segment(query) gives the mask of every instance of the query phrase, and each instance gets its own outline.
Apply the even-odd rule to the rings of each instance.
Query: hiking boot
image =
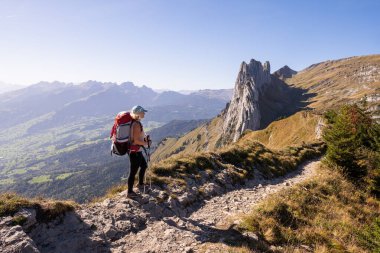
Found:
[[[134,192],[128,192],[127,197],[130,198],[136,198],[140,196]]]
[[[137,187],[139,192],[143,193],[144,191],[144,185],[145,187],[145,192],[146,194],[149,190],[149,186],[145,184],[139,184]]]

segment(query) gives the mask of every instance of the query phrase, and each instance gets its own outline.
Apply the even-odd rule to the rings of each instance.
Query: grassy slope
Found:
[[[304,252],[305,246],[311,248],[313,252],[380,252],[380,211],[380,202],[373,198],[345,179],[341,174],[326,167],[319,169],[317,176],[303,183],[271,197],[255,208],[252,213],[244,217],[239,227],[241,231],[248,231],[256,233],[264,245],[276,245],[279,252]]]
[[[304,143],[312,143],[318,141],[318,137],[316,133],[316,129],[320,120],[321,120],[321,116],[317,114],[311,112],[303,111],[304,112],[299,112],[287,118],[276,121],[271,123],[266,129],[251,132],[253,139],[258,141],[263,144],[267,147],[273,149],[281,149],[285,148],[289,146],[298,146]]]
[[[349,101],[358,100],[367,95],[379,93],[380,87],[380,55],[368,55],[370,56],[353,57],[339,60],[327,61],[312,65],[286,81],[290,85],[299,88],[308,89],[309,94],[315,94],[316,96],[311,98],[311,103],[309,107],[321,110],[324,110]],[[380,104],[379,100],[376,104]]]

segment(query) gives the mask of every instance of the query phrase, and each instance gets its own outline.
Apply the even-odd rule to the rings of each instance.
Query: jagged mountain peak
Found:
[[[259,93],[262,92],[265,85],[271,82],[270,67],[269,61],[267,61],[263,64],[259,61],[252,59],[249,63],[243,62],[241,65],[235,84],[234,93],[230,103],[224,112],[224,119],[223,134],[226,141],[236,141],[246,129],[258,130],[260,126],[260,114],[258,108]]]
[[[251,77],[256,77],[262,72],[266,72],[270,73],[270,65],[269,61],[267,61],[262,64],[261,62],[254,59],[251,59],[249,63],[247,64],[244,60],[242,63],[240,67],[239,75],[240,77],[240,74],[248,75]]]

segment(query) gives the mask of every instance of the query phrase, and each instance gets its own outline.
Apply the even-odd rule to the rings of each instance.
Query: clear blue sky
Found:
[[[48,81],[81,82],[90,80],[119,82],[128,81],[158,89],[169,89],[232,88],[241,62],[253,58],[260,61],[270,60],[272,72],[286,64],[296,70],[301,70],[314,63],[330,59],[337,59],[357,55],[380,54],[380,1],[348,0],[304,1],[204,0],[151,0],[115,1],[111,0],[65,1],[52,0],[38,1],[0,0],[0,81],[19,84],[31,84],[43,80]]]

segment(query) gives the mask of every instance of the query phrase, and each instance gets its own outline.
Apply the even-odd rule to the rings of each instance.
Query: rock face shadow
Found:
[[[316,96],[316,93],[308,93],[307,89],[298,88],[290,86],[282,80],[272,75],[271,78],[271,83],[267,84],[264,89],[260,92],[259,107],[261,117],[260,124],[260,129],[264,129],[271,123],[274,121],[291,115],[302,110],[311,110],[308,106],[311,104],[310,99]]]

